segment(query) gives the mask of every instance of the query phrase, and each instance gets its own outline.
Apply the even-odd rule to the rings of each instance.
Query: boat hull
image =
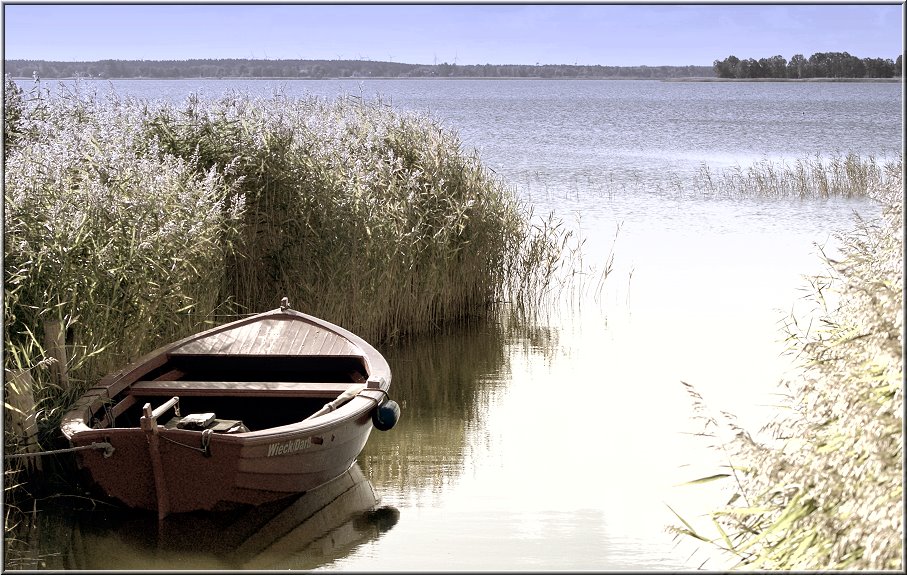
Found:
[[[257,505],[305,493],[343,474],[354,463],[371,433],[376,408],[386,402],[391,373],[384,358],[365,341],[335,325],[283,308],[216,328],[160,348],[90,389],[64,418],[61,430],[76,450],[77,463],[86,479],[106,495],[130,507],[157,511],[161,518],[171,513],[228,508],[237,505]],[[227,420],[205,419],[201,427],[187,428],[179,410],[182,406],[192,419],[217,412]],[[224,421],[233,421],[241,427],[227,431],[218,426]]]
[[[162,477],[154,477],[155,453],[150,449],[147,433],[135,428],[84,431],[73,438],[73,446],[87,446],[95,442],[108,442],[114,449],[108,458],[102,450],[86,450],[78,453],[78,463],[84,474],[104,495],[115,499],[130,507],[159,511],[159,489],[166,489],[168,513],[224,509],[239,504],[258,505],[309,491],[344,473],[354,462],[366,443],[372,428],[370,417],[366,415],[359,420],[325,430],[314,435],[309,432],[299,432],[269,439],[252,441],[223,435],[211,435],[204,453],[200,433],[180,430],[160,430],[157,450]]]

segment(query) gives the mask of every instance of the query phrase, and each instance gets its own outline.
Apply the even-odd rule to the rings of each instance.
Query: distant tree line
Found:
[[[815,78],[889,78],[902,76],[902,54],[896,60],[877,58],[859,58],[846,52],[818,52],[806,58],[801,54],[796,54],[788,61],[780,55],[757,60],[750,58],[741,60],[732,55],[722,60],[715,60],[713,66],[715,74],[720,78],[735,78],[739,79],[756,78],[794,79]]]
[[[13,77],[32,77],[35,73],[42,78],[217,78],[226,77],[249,78],[358,78],[377,77],[398,78],[415,77],[534,78],[597,78],[658,79],[711,77],[744,79],[763,78],[788,79],[821,78],[883,78],[902,77],[902,59],[859,58],[844,52],[819,52],[807,58],[800,54],[794,55],[789,61],[780,55],[758,59],[740,59],[732,55],[722,60],[715,60],[712,66],[641,66],[488,64],[480,65],[463,65],[444,63],[427,65],[365,60],[300,60],[215,59],[165,60],[104,60],[89,62],[75,62],[32,60],[5,60],[5,73]]]
[[[5,73],[13,77],[31,77],[35,73],[42,78],[90,77],[95,78],[197,78],[201,77],[280,78],[420,77],[544,78],[670,78],[710,77],[714,74],[710,66],[612,66],[590,65],[461,65],[446,63],[427,65],[365,60],[267,60],[245,59],[194,59],[190,60],[104,60],[92,62],[74,62],[31,60],[5,60]]]

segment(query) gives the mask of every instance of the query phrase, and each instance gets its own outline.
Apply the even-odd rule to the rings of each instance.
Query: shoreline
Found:
[[[699,78],[668,78],[661,80],[668,82],[776,82],[811,83],[822,82],[869,83],[901,83],[904,77],[880,78],[773,78],[717,78],[701,77]]]
[[[721,83],[726,82],[745,82],[834,83],[838,82],[853,83],[903,83],[903,77],[881,78],[730,78],[695,77],[660,78],[644,77],[547,77],[535,76],[531,77],[511,76],[492,77],[482,76],[467,76],[447,77],[425,76],[406,77],[392,76],[326,76],[321,78],[277,76],[259,77],[229,76],[218,77],[212,76],[186,77],[103,77],[95,78],[69,76],[71,77],[44,77],[39,80],[86,80],[95,81],[118,80],[140,80],[144,81],[169,80],[281,80],[308,81],[339,80],[492,80],[535,80],[558,81],[568,80],[585,81],[640,81]],[[33,77],[20,77],[12,76],[12,80],[23,81],[33,80]]]

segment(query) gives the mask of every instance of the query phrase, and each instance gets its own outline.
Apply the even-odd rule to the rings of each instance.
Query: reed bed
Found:
[[[739,165],[727,169],[713,170],[704,162],[701,166],[695,183],[699,192],[724,196],[741,197],[819,199],[836,197],[847,198],[865,197],[874,190],[888,189],[898,181],[903,170],[903,155],[899,152],[895,158],[882,161],[850,153],[823,157],[819,155],[797,159],[793,161],[762,159],[745,168]]]
[[[157,118],[150,128],[169,154],[188,159],[197,156],[200,171],[225,165],[245,197],[241,246],[229,264],[233,301],[245,312],[269,308],[284,294],[299,308],[320,315],[370,338],[380,340],[429,331],[449,321],[487,314],[490,303],[506,300],[530,302],[551,286],[551,272],[558,268],[564,232],[555,221],[535,218],[506,185],[483,167],[478,157],[463,150],[457,135],[428,117],[398,113],[386,105],[350,97],[327,101],[316,98],[291,100],[278,95],[270,99],[253,99],[239,94],[205,104],[191,100],[187,110]]]
[[[9,423],[26,417],[35,427],[38,449],[54,449],[60,417],[89,384],[111,369],[167,340],[201,327],[221,306],[224,264],[230,238],[237,235],[241,205],[229,200],[232,191],[217,170],[199,174],[188,161],[161,153],[156,143],[146,138],[141,127],[144,111],[140,103],[70,91],[52,97],[45,92],[22,93],[6,82],[6,108],[18,110],[4,132],[4,372],[5,454],[16,454],[25,447],[20,427]],[[40,484],[28,484],[28,459],[6,460],[4,468],[7,535],[16,522],[15,505]],[[60,325],[66,352],[65,359],[51,352],[44,330],[48,325]],[[45,467],[55,462],[47,457]]]
[[[237,236],[242,206],[216,169],[200,174],[187,160],[161,153],[156,143],[147,139],[141,131],[141,107],[135,103],[66,91],[54,99],[33,99],[29,116],[23,116],[5,157],[4,234],[4,368],[9,372],[28,372],[36,382],[36,401],[43,418],[50,419],[76,394],[90,381],[136,354],[200,326],[221,307],[225,260],[231,237]],[[58,321],[65,333],[70,389],[59,389],[45,376],[54,360],[45,351],[44,325]]]
[[[820,325],[799,325],[793,318],[785,328],[788,343],[803,365],[797,377],[783,381],[784,410],[762,430],[768,437],[758,440],[735,423],[732,414],[711,415],[703,398],[688,384],[698,417],[705,423],[702,435],[720,439],[713,446],[727,455],[728,467],[692,483],[724,480],[731,495],[727,505],[709,514],[714,531],[695,527],[684,519],[670,529],[677,534],[702,540],[720,550],[738,568],[768,570],[816,570],[849,569],[902,571],[904,547],[903,514],[903,221],[902,176],[893,172],[885,187],[871,186],[867,192],[886,206],[880,221],[858,221],[857,229],[841,236],[844,258],[827,261],[828,274],[812,279],[811,297],[821,315]]]
[[[53,93],[41,85],[25,93],[5,78],[4,341],[5,395],[16,396],[23,372],[32,379],[40,446],[52,448],[60,417],[91,381],[169,340],[239,317],[273,308],[287,295],[293,308],[325,318],[377,343],[436,330],[442,325],[493,316],[503,300],[531,310],[556,286],[556,271],[563,268],[562,250],[569,235],[554,218],[538,218],[471,153],[463,150],[457,135],[431,118],[398,112],[383,104],[350,97],[329,101],[313,98],[252,98],[238,93],[208,102],[192,95],[178,106],[61,86]],[[47,323],[58,322],[65,334],[67,384],[54,377],[56,361],[42,333]],[[24,480],[22,460],[6,461],[6,503],[16,505],[10,495]],[[7,454],[23,449],[22,440],[11,431],[4,436]]]

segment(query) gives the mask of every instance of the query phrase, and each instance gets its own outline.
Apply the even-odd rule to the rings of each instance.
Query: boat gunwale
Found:
[[[211,436],[210,441],[242,444],[250,447],[265,443],[287,440],[300,436],[318,435],[338,428],[367,414],[377,404],[373,401],[357,396],[332,412],[323,415],[308,422],[304,421],[294,422],[288,424],[246,432],[216,433]],[[140,427],[93,428],[81,423],[80,428],[72,431],[71,440],[77,436],[88,441],[92,438],[113,438],[120,434],[132,433]],[[159,425],[158,429],[160,434],[177,436],[187,434],[200,437],[204,430],[169,429]],[[359,403],[358,407],[350,406],[355,402]]]
[[[345,339],[362,351],[362,355],[329,355],[333,357],[360,357],[364,362],[369,378],[378,377],[382,380],[378,388],[365,388],[356,396],[336,409],[308,422],[304,420],[283,425],[246,432],[227,434],[215,434],[219,441],[242,442],[252,445],[277,438],[321,433],[363,416],[381,402],[389,390],[391,379],[390,368],[382,354],[362,338],[351,332],[328,321],[291,309],[277,308],[218,326],[166,344],[144,355],[122,368],[102,378],[98,383],[85,391],[72,409],[65,414],[60,427],[64,435],[72,443],[77,435],[84,434],[93,435],[97,432],[102,435],[116,434],[116,430],[134,428],[93,428],[86,423],[84,415],[90,416],[97,411],[92,409],[94,401],[110,401],[124,393],[145,374],[169,361],[171,351],[187,344],[243,325],[283,316],[313,324]],[[260,354],[260,357],[295,357],[291,354]],[[212,354],[212,356],[236,357],[240,354]],[[313,354],[308,357],[326,357]]]

